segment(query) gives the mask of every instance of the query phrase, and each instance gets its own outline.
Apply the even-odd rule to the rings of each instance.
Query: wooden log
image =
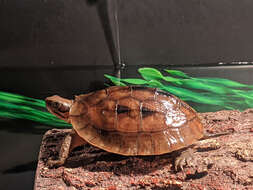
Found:
[[[46,160],[50,157],[57,157],[61,142],[63,138],[71,130],[64,130],[54,129],[49,131],[44,135],[41,146],[38,162],[34,187],[35,190],[53,190],[58,189],[62,190],[89,189],[105,189],[109,190],[124,189],[199,189],[212,189],[216,190],[225,189],[253,189],[253,108],[243,112],[235,111],[224,111],[205,113],[199,114],[205,127],[205,130],[211,133],[233,130],[234,133],[227,135],[200,141],[195,144],[196,151],[193,156],[192,165],[184,167],[184,171],[175,171],[173,165],[175,159],[180,151],[175,152],[159,156],[133,157],[127,157],[109,153],[89,145],[77,148],[70,155],[65,165],[58,168],[49,169],[45,164]]]

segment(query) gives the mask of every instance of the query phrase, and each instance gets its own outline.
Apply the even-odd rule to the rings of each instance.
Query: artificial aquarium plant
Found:
[[[201,104],[205,105],[214,106],[218,109],[228,109],[232,110],[235,109],[244,110],[248,108],[253,107],[253,85],[248,85],[227,79],[221,78],[200,78],[192,77],[179,70],[173,70],[165,69],[163,73],[158,70],[154,68],[141,68],[137,70],[142,78],[129,78],[121,79],[108,75],[104,76],[109,79],[116,85],[126,86],[127,85],[142,85],[142,86],[158,88],[171,93],[183,100],[189,102],[198,103],[193,107],[198,111],[207,111],[207,109],[202,106],[205,110],[198,110],[201,108]]]

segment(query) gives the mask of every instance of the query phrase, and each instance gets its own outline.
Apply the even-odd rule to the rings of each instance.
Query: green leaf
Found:
[[[174,84],[181,85],[183,80],[181,79],[176,78],[167,76],[164,76],[163,79],[164,80],[167,82],[173,83]]]
[[[163,76],[160,71],[156,70],[158,69],[150,68],[142,68],[138,69],[138,71],[145,80],[163,80]]]
[[[163,88],[163,84],[160,82],[156,80],[152,80],[148,81],[148,87],[157,88],[163,89],[161,88]]]
[[[171,70],[165,69],[166,72],[173,76],[184,78],[192,78],[183,72],[178,70]]]
[[[112,83],[117,86],[126,86],[126,83],[125,85],[122,81],[121,83],[121,79],[120,79],[116,77],[115,77],[105,74],[104,76],[110,80],[111,80]]]
[[[202,90],[213,92],[215,94],[221,94],[232,93],[233,91],[232,89],[221,86],[217,84],[209,83],[203,80],[195,80],[195,78],[193,78],[191,79],[182,80],[181,82],[181,86],[185,88],[197,89]]]
[[[130,78],[128,79],[121,79],[121,81],[126,82],[130,84],[137,85],[143,85],[149,83],[145,80],[141,79],[134,79]]]
[[[247,91],[237,90],[233,90],[234,94],[230,95],[233,97],[244,98],[250,101],[253,101],[253,90]]]
[[[193,78],[196,80],[208,82],[222,85],[229,87],[236,88],[245,88],[243,87],[249,88],[253,88],[253,86],[252,85],[248,85],[244,84],[234,81],[228,79],[218,78]]]
[[[45,108],[45,102],[42,100],[26,97],[22,96],[23,95],[13,94],[9,93],[0,91],[0,99],[1,101],[12,102],[22,104],[31,105],[40,107]]]
[[[152,68],[141,68],[138,70],[142,77],[146,80],[163,80],[167,82],[175,83],[180,84],[181,80],[182,79],[178,79],[173,77],[165,76],[163,76],[161,72],[156,69]]]

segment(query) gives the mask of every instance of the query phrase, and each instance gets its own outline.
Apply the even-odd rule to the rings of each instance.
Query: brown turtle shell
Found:
[[[167,153],[191,145],[199,139],[203,137],[203,127],[197,113],[187,104],[173,95],[154,88],[140,87],[121,87],[116,86],[84,95],[76,96],[70,111],[70,120],[76,132],[81,137],[89,143],[106,151],[123,155],[157,155]]]

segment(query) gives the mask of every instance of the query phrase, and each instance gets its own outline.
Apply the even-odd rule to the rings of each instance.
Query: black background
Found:
[[[239,1],[233,0],[159,0],[155,1],[151,0],[117,0],[121,53],[122,59],[128,65],[151,64],[172,64],[176,65],[187,64],[207,64],[220,62],[245,61],[252,61],[253,38],[252,13],[253,5],[252,0],[243,0]],[[7,0],[0,0],[0,59],[1,67],[47,66],[82,65],[111,65],[111,42],[114,37],[114,26],[113,17],[115,0]]]

